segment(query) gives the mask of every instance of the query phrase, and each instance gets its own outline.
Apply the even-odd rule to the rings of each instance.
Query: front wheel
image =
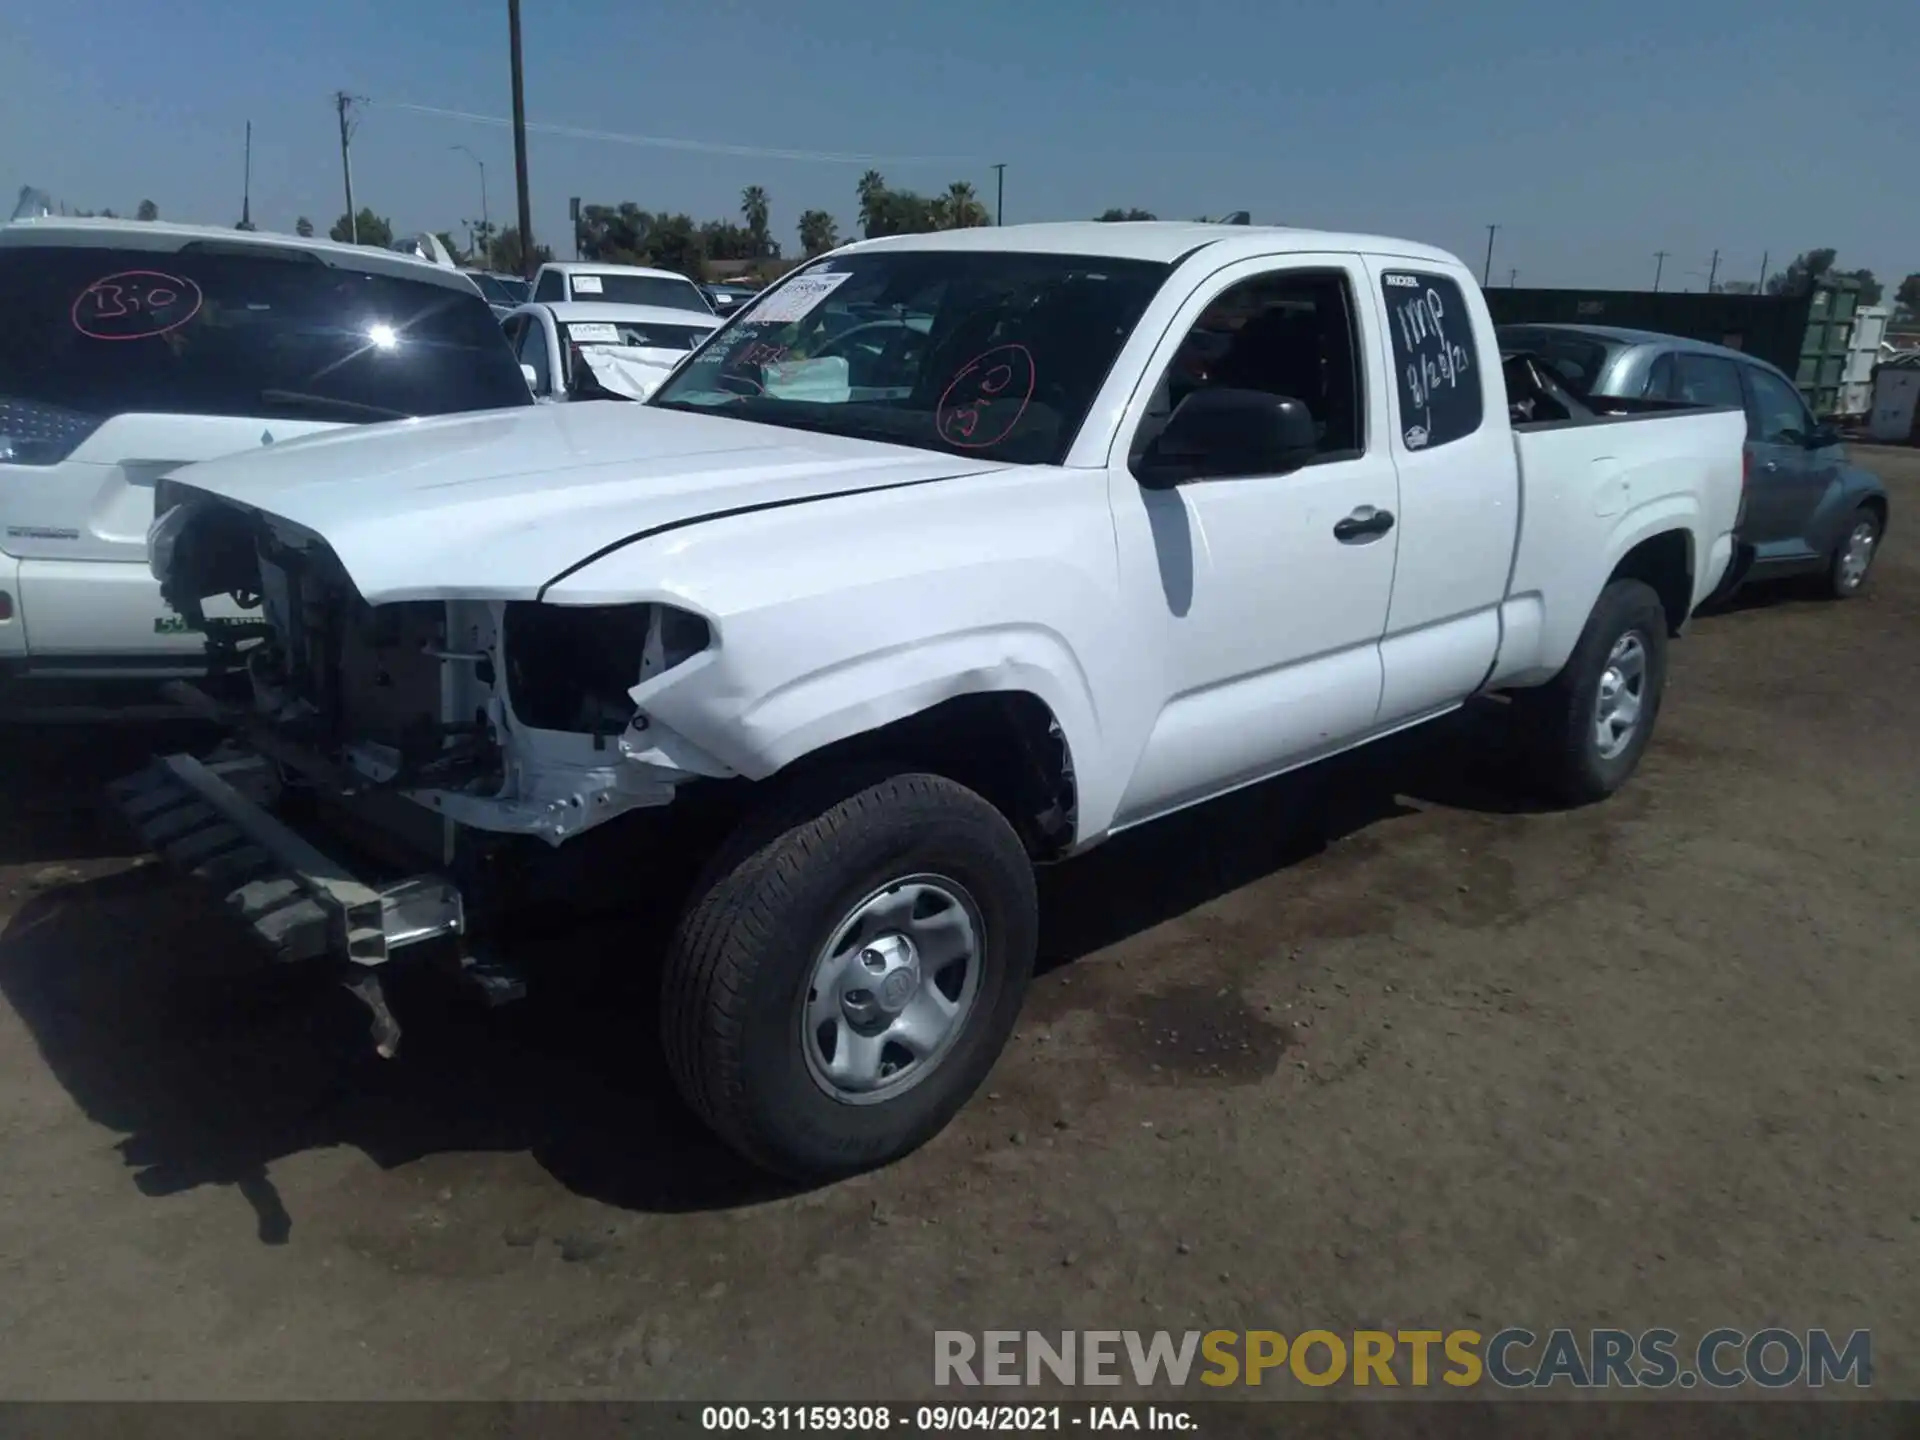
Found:
[[[1850,599],[1861,593],[1866,586],[1873,560],[1877,551],[1882,528],[1880,517],[1873,509],[1863,506],[1849,519],[1845,532],[1832,553],[1826,578],[1828,592],[1834,599]]]
[[[1634,772],[1650,738],[1664,692],[1668,635],[1666,613],[1657,593],[1643,581],[1626,579],[1612,581],[1602,592],[1564,669],[1545,686],[1515,695],[1516,710],[1539,787],[1559,803],[1577,806],[1606,798],[1622,787]]]
[[[725,1142],[762,1167],[806,1183],[884,1165],[918,1147],[945,1126],[984,1080],[1010,1035],[1032,970],[1037,940],[1035,881],[1027,853],[1008,821],[981,796],[941,776],[907,773],[823,784],[789,798],[778,812],[752,817],[689,903],[667,960],[662,1021],[668,1063],[685,1098]]]

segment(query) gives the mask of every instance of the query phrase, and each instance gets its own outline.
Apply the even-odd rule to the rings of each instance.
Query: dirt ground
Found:
[[[352,1002],[306,975],[247,970],[245,951],[136,861],[97,805],[98,784],[166,737],[39,730],[7,735],[0,779],[0,1397],[911,1397],[929,1394],[935,1328],[1673,1327],[1872,1328],[1878,1393],[1920,1397],[1920,944],[1920,453],[1859,451],[1895,483],[1895,524],[1870,596],[1843,606],[1770,590],[1704,620],[1676,648],[1668,706],[1638,779],[1608,805],[1539,814],[1512,800],[1478,722],[1417,737],[1183,816],[1046,876],[1043,970],[1017,1038],[983,1093],[944,1137],[892,1170],[812,1193],[782,1193],[732,1164],[670,1097],[646,1002],[617,998],[575,957],[524,1006],[488,1013],[426,975],[402,990],[403,1058],[373,1060]],[[600,969],[620,967],[620,937],[600,935]]]

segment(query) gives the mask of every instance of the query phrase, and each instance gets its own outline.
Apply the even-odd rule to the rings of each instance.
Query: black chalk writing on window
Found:
[[[1482,418],[1482,400],[1471,331],[1471,317],[1457,283],[1445,277],[1400,272],[1382,276],[1395,364],[1403,442],[1408,450],[1428,449],[1463,437],[1478,429]]]

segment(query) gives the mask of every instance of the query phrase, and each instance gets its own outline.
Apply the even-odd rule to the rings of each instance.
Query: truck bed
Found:
[[[1742,410],[1650,400],[1580,401],[1530,366],[1520,368],[1510,356],[1505,363],[1521,489],[1521,512],[1495,683],[1517,685],[1538,683],[1565,662],[1586,619],[1586,609],[1558,597],[1595,595],[1605,580],[1603,557],[1630,549],[1639,539],[1685,524],[1711,538],[1709,553],[1686,556],[1692,592],[1682,598],[1686,615],[1707,597],[1733,557],[1732,535],[1741,502],[1746,419]]]

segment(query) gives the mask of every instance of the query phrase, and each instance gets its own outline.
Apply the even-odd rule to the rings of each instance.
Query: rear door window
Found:
[[[1482,392],[1470,311],[1457,284],[1446,276],[1415,271],[1387,270],[1381,277],[1393,353],[1402,442],[1408,450],[1429,449],[1459,440],[1478,430],[1483,418]]]
[[[470,290],[322,261],[311,251],[215,242],[169,251],[91,247],[0,246],[0,405],[40,408],[94,422],[133,412],[365,422],[530,404],[509,346],[486,302]]]
[[[1676,386],[1673,397],[1689,404],[1743,408],[1744,398],[1737,369],[1732,361],[1714,356],[1684,353],[1675,356]]]

